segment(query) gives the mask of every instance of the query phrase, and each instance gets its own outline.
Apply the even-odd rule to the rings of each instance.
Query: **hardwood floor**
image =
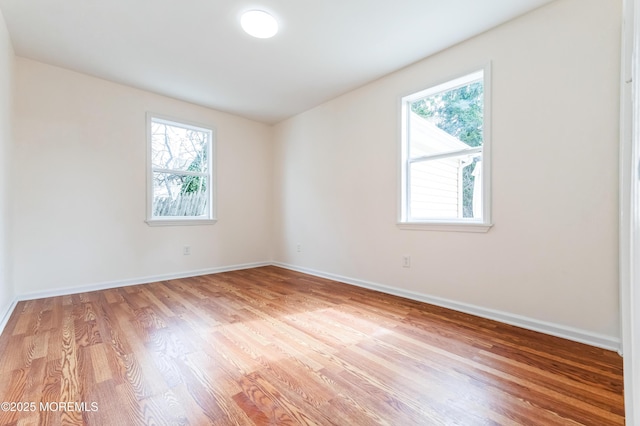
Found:
[[[62,424],[113,425],[276,425],[309,424],[332,425],[624,425],[622,359],[615,353],[420,303],[273,267],[266,267],[19,303],[0,339],[0,401],[5,401],[0,412],[0,425]]]

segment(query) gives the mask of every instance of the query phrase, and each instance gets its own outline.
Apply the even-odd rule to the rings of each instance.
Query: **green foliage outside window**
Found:
[[[181,187],[180,194],[186,194],[196,192],[202,192],[206,191],[206,181],[204,177],[198,176],[185,176],[184,180]],[[206,155],[207,150],[203,148],[196,156],[195,158],[187,169],[187,171],[191,171],[200,172],[207,160]]]

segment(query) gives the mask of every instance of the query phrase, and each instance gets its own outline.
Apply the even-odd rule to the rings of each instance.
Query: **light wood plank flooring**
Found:
[[[101,425],[386,425],[624,425],[622,359],[615,353],[420,303],[274,267],[266,267],[18,303],[0,339],[0,401],[6,401],[0,414],[0,425],[45,425],[76,424]]]

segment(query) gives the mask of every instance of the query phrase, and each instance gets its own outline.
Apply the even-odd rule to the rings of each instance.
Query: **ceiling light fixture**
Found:
[[[275,18],[267,12],[259,10],[252,10],[244,13],[241,17],[241,25],[245,32],[257,38],[269,38],[274,36],[278,31],[278,24]]]

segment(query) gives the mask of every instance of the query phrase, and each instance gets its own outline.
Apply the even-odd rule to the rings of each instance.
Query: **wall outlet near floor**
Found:
[[[410,268],[411,266],[411,258],[409,255],[406,255],[402,256],[402,267],[405,268]]]
[[[190,255],[191,253],[191,247],[189,246],[184,246],[183,249],[183,255]]]
[[[297,252],[301,252],[302,251],[302,247],[300,243],[299,242],[296,246],[296,250]]]

